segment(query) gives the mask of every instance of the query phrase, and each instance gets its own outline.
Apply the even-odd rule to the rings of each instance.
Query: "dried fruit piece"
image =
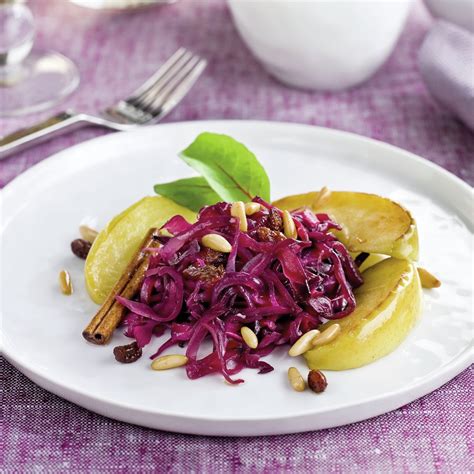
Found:
[[[214,265],[207,265],[200,267],[193,265],[189,265],[183,272],[183,277],[194,280],[201,280],[210,283],[214,283],[218,281],[224,275],[225,271],[224,267],[221,265],[216,266]]]
[[[135,341],[130,344],[116,347],[113,350],[114,355],[116,360],[121,363],[130,363],[134,362],[139,359],[142,355],[142,350]]]
[[[278,231],[271,230],[270,228],[266,227],[259,227],[256,232],[256,236],[258,241],[265,242],[274,242],[284,240],[286,239],[285,235]]]
[[[200,253],[202,257],[206,264],[210,264],[217,265],[225,264],[227,260],[226,254],[217,251],[209,248],[204,246]]]
[[[269,212],[268,221],[268,226],[271,230],[280,231],[283,229],[283,221],[282,217],[280,213],[277,209],[273,208],[271,208]]]
[[[76,239],[71,242],[71,249],[73,253],[73,254],[82,259],[86,259],[91,247],[91,243],[89,241],[82,239]]]
[[[308,377],[308,385],[311,390],[316,393],[321,393],[325,390],[327,386],[327,382],[326,378],[322,372],[318,370],[310,370]]]

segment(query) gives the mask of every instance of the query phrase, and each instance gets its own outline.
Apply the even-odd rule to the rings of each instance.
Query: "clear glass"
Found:
[[[74,91],[79,83],[79,73],[74,63],[57,52],[32,50],[35,33],[35,29],[33,16],[27,5],[9,2],[0,4],[0,116],[15,116],[39,111],[50,107]]]

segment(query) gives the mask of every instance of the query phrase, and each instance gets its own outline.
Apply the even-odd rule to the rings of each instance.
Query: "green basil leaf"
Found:
[[[213,204],[222,200],[219,196],[209,185],[205,178],[201,177],[193,177],[155,185],[154,188],[155,192],[160,195],[170,199],[175,202],[196,212],[200,210],[203,206]]]
[[[190,146],[180,153],[180,157],[190,166],[205,178],[213,190],[225,201],[250,201],[254,196],[259,196],[265,200],[270,201],[270,184],[269,179],[263,167],[252,152],[243,145],[229,136],[206,132],[199,135]]]

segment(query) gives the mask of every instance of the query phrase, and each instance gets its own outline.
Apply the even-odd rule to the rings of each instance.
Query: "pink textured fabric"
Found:
[[[246,49],[237,34],[223,0],[182,0],[171,6],[117,14],[82,9],[62,0],[32,0],[38,27],[37,48],[55,48],[75,60],[80,69],[82,82],[76,93],[50,113],[66,108],[94,111],[127,94],[153,72],[160,63],[181,45],[195,50],[210,60],[209,67],[192,92],[169,117],[167,121],[232,118],[281,120],[314,124],[351,131],[385,141],[419,154],[441,165],[470,183],[474,183],[474,135],[431,100],[416,68],[417,52],[431,21],[420,4],[415,7],[395,52],[382,69],[368,82],[359,88],[340,93],[310,93],[288,89],[269,77]],[[0,472],[357,472],[473,472],[472,380],[473,370],[468,370],[434,393],[391,413],[354,425],[300,435],[241,439],[210,438],[163,433],[117,422],[98,416],[54,396],[34,385],[4,360],[0,359],[2,418],[0,437]],[[87,129],[55,140],[0,162],[0,187],[29,167],[55,152],[106,132],[96,129]],[[39,120],[37,115],[0,121],[0,133],[4,134]]]

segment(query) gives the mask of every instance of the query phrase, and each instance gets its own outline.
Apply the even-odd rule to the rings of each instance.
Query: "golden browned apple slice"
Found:
[[[96,238],[91,248],[85,263],[85,278],[87,291],[94,302],[101,305],[126,268],[130,260],[137,250],[148,230],[154,227],[160,227],[169,219],[175,215],[179,214],[190,221],[194,221],[196,217],[195,213],[166,198],[157,196],[143,198],[112,219]]]
[[[364,284],[355,291],[357,305],[353,313],[337,321],[330,322],[323,326],[324,329],[336,323],[340,324],[341,330],[337,338],[325,345],[319,346],[305,353],[306,362],[311,369],[341,370],[359,367],[375,361],[393,351],[405,338],[415,323],[421,311],[422,303],[422,291],[419,277],[416,267],[410,261],[389,258],[376,264],[363,272]]]
[[[399,204],[387,198],[372,194],[353,192],[334,191],[329,193],[313,192],[285,197],[276,201],[274,205],[282,209],[292,210],[303,207],[308,207],[317,213],[327,213],[339,224],[343,227],[342,231],[336,233],[338,239],[342,241],[351,252],[363,252],[387,255],[401,259],[418,260],[418,234],[415,221],[408,211]]]

